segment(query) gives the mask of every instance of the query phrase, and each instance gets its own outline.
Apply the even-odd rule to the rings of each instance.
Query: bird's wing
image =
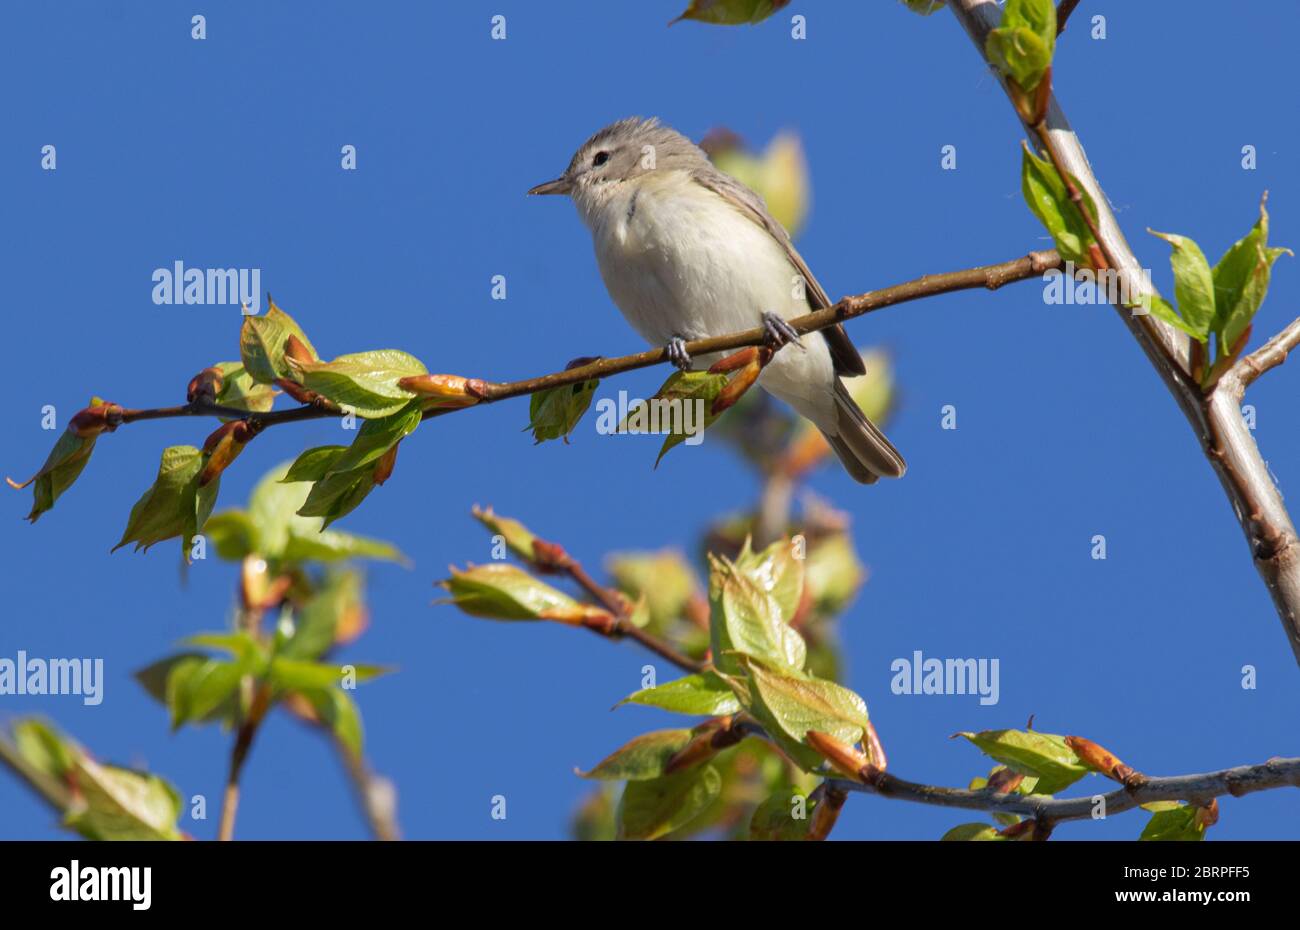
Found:
[[[833,303],[811,272],[803,258],[794,247],[786,230],[768,211],[761,197],[740,182],[710,165],[693,173],[694,180],[725,199],[745,215],[765,229],[785,250],[791,262],[804,280],[808,303],[813,310],[830,307]],[[859,376],[866,372],[861,356],[840,323],[820,330],[829,348],[836,372],[847,377]]]

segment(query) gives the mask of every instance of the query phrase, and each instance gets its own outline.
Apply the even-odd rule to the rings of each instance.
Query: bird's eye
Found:
[[[608,151],[600,151],[593,157],[592,164],[593,167],[598,167],[606,163],[610,157]]]

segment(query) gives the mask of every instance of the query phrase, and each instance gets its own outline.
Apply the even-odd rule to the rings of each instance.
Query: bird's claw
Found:
[[[678,369],[684,371],[689,370],[692,364],[692,360],[686,349],[686,340],[679,336],[673,336],[665,348],[668,359]]]
[[[771,311],[762,313],[762,324],[769,345],[775,349],[782,347],[788,344],[794,344],[801,349],[805,348],[801,342],[800,335],[786,320]]]

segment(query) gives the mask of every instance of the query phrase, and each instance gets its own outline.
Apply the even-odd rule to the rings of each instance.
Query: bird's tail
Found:
[[[901,478],[906,470],[906,463],[898,451],[883,434],[867,417],[849,394],[843,383],[837,377],[834,393],[836,405],[836,419],[837,435],[833,436],[822,430],[824,436],[850,475],[858,482],[872,484],[880,477]]]

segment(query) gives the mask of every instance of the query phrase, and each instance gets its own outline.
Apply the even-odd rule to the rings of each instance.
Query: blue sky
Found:
[[[418,354],[430,368],[503,380],[552,371],[577,355],[619,355],[643,347],[604,294],[587,234],[568,203],[524,198],[527,187],[557,175],[590,132],[626,114],[657,115],[694,138],[724,124],[759,146],[783,128],[802,135],[816,199],[799,247],[832,297],[1047,247],[1019,192],[1019,124],[950,13],[920,19],[893,2],[791,5],[809,18],[807,41],[791,41],[787,14],[753,29],[667,23],[684,0],[345,4],[10,3],[0,41],[0,81],[8,91],[0,169],[0,244],[11,324],[1,377],[4,473],[26,477],[53,441],[39,426],[43,404],[70,415],[94,392],[130,407],[179,403],[190,374],[237,351],[238,308],[153,305],[151,272],[179,259],[198,267],[252,267],[325,355],[392,346]],[[906,479],[863,489],[835,470],[818,473],[812,487],[854,516],[858,551],[873,577],[841,624],[850,684],[865,698],[899,776],[953,785],[987,772],[988,761],[949,733],[1010,725],[1089,735],[1149,774],[1190,773],[1299,753],[1300,675],[1225,498],[1175,405],[1109,308],[1044,306],[1039,282],[896,307],[850,325],[855,341],[895,352],[902,402],[889,433],[911,464]],[[372,629],[345,655],[402,668],[359,691],[373,764],[397,782],[405,834],[421,838],[559,838],[586,784],[571,774],[643,730],[674,724],[650,708],[607,709],[638,685],[645,654],[574,630],[484,623],[430,603],[447,563],[486,560],[488,540],[468,515],[475,502],[518,517],[595,566],[606,551],[693,543],[710,516],[753,503],[757,480],[720,442],[676,451],[654,471],[655,439],[605,438],[586,420],[569,444],[531,445],[523,400],[428,422],[404,447],[394,477],[341,526],[398,542],[414,565],[370,570]],[[1269,189],[1275,244],[1300,245],[1293,5],[1255,2],[1226,7],[1154,2],[1085,4],[1057,51],[1056,89],[1138,255],[1164,293],[1172,292],[1166,247],[1145,226],[1194,236],[1213,260],[1254,222],[1260,192]],[[24,524],[28,494],[0,497],[5,600],[0,654],[103,657],[106,700],[91,708],[70,697],[0,697],[0,716],[47,714],[108,761],[149,766],[214,808],[195,835],[212,836],[229,738],[213,728],[168,733],[166,716],[129,677],[185,635],[225,624],[235,568],[210,559],[181,586],[171,543],[146,555],[108,554],[165,445],[201,442],[212,424],[167,421],[134,425],[102,439],[84,476],[35,527]],[[245,838],[365,836],[345,781],[326,745],[294,723],[275,717],[260,736],[247,770],[237,834]],[[1000,659],[1002,700],[890,694],[891,660],[923,653]],[[1300,494],[1300,371],[1285,366],[1251,388],[1262,450],[1284,491]],[[923,807],[855,797],[835,830],[838,838],[928,838],[969,817]],[[340,441],[331,422],[268,430],[223,479],[220,506],[239,505],[263,472],[307,446]],[[1214,838],[1296,838],[1300,813],[1293,791],[1223,800]],[[61,836],[50,815],[8,776],[0,777],[0,838]],[[1282,258],[1255,339],[1282,328],[1300,309],[1300,271]],[[1135,838],[1145,817],[1062,826],[1059,838]],[[606,383],[645,396],[665,375],[660,369]],[[191,13],[207,15],[208,39],[190,39]],[[508,40],[490,40],[489,17],[507,16]],[[1107,39],[1088,38],[1091,14],[1107,16]],[[358,171],[340,170],[342,145],[357,146]],[[957,146],[958,170],[940,171],[940,148]],[[940,408],[957,406],[958,430],[940,430]],[[494,274],[507,275],[508,300],[489,299]],[[40,170],[44,144],[57,145],[57,171]],[[488,817],[494,794],[508,797],[508,819]],[[1095,533],[1107,536],[1108,559],[1089,557]],[[1258,169],[1240,167],[1245,144],[1257,146]],[[1245,664],[1258,668],[1258,689],[1240,687]]]

